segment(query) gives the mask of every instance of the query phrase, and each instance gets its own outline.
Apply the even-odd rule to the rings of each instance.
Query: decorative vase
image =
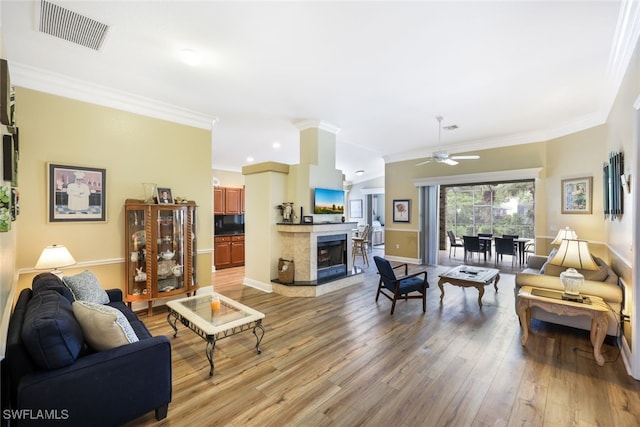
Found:
[[[154,199],[156,195],[157,184],[153,183],[142,183],[143,187],[144,195],[144,202],[147,203],[155,203]]]

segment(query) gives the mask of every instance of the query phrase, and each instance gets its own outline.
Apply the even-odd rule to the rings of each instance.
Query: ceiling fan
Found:
[[[435,151],[432,155],[422,162],[417,164],[416,166],[420,166],[425,164],[434,162],[437,163],[445,163],[449,165],[456,165],[460,163],[455,160],[473,160],[481,158],[477,155],[458,155],[450,156],[448,152],[444,151]],[[437,116],[436,119],[439,125],[438,146],[440,146],[441,142],[442,116]]]

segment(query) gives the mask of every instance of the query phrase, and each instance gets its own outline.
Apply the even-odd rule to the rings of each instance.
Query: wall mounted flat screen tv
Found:
[[[316,188],[314,192],[314,214],[337,214],[344,215],[344,190],[339,190]]]

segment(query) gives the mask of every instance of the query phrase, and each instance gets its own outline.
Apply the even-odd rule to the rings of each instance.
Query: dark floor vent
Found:
[[[65,8],[44,0],[41,1],[39,24],[39,31],[95,50],[100,50],[109,30],[109,26]]]

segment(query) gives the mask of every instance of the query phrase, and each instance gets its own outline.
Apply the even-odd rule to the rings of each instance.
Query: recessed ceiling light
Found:
[[[253,162],[254,160],[254,158],[250,156],[249,155],[246,159],[247,162]]]
[[[202,59],[200,54],[199,54],[193,50],[189,49],[184,49],[180,51],[180,57],[183,62],[188,65],[192,66],[196,66],[200,64]]]
[[[276,149],[280,148],[281,144],[278,142],[274,142],[272,145],[273,148]]]
[[[363,175],[365,171],[363,170],[359,170],[355,171],[355,174],[359,176],[362,176]]]

